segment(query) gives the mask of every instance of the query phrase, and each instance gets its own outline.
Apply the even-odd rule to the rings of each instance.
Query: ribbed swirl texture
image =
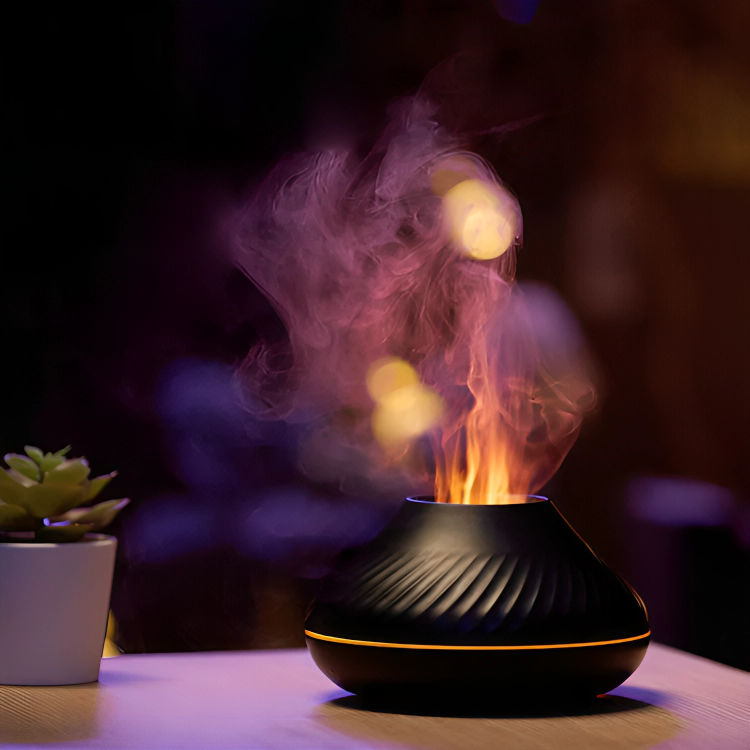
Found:
[[[443,539],[444,533],[414,534],[389,527],[384,534],[334,570],[309,614],[307,629],[346,638],[408,643],[521,644],[604,640],[629,637],[647,632],[646,614],[636,594],[585,545],[558,515],[562,524],[540,524],[539,534],[561,534],[563,539],[525,541],[530,529],[520,529],[515,539],[499,534],[496,553],[489,550],[486,532],[476,542],[481,551],[471,549],[471,540],[458,531]]]

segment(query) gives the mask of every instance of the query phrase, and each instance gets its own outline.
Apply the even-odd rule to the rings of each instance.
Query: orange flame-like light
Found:
[[[516,393],[510,387],[503,392],[502,397],[510,399],[511,403],[501,403],[501,397],[490,382],[490,372],[485,358],[473,363],[470,387],[475,400],[474,405],[465,417],[463,429],[443,437],[441,457],[436,466],[435,495],[437,501],[464,504],[504,504],[523,501],[528,494],[532,479],[532,466],[519,445],[519,437],[501,415],[509,409],[516,412],[524,410],[523,400],[533,403],[533,394],[522,387]]]
[[[522,405],[513,389],[505,388],[500,394],[493,379],[485,332],[476,337],[471,355],[472,360],[467,384],[474,398],[473,407],[458,421],[464,423],[459,431],[451,430],[443,438],[437,461],[435,494],[437,501],[466,504],[498,504],[518,501],[518,495],[525,498],[530,479],[524,470],[524,461],[514,448],[514,436],[508,435],[509,427],[515,421],[503,419],[509,409],[515,410]],[[432,190],[441,195],[444,218],[455,247],[471,259],[481,261],[493,260],[503,255],[517,243],[521,221],[517,201],[502,185],[493,181],[471,177],[472,169],[456,159],[449,169],[443,169],[433,174]],[[525,393],[524,397],[531,399],[533,394]]]

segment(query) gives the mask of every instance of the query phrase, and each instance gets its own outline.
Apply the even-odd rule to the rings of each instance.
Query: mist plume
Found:
[[[248,394],[247,407],[257,415],[302,425],[301,461],[312,477],[348,486],[406,476],[416,490],[434,484],[438,501],[495,503],[538,490],[556,470],[578,434],[583,412],[594,404],[594,392],[585,367],[585,355],[576,324],[553,292],[537,287],[525,294],[512,282],[523,229],[519,204],[488,163],[465,148],[460,139],[440,127],[428,100],[419,97],[400,103],[384,135],[364,158],[345,148],[287,156],[261,184],[239,218],[235,241],[238,264],[273,304],[289,335],[282,342],[261,342],[250,351],[240,373]],[[386,444],[373,434],[372,366],[380,361],[399,362],[417,374],[409,387],[439,396],[441,407],[423,419],[425,436]],[[410,405],[403,419],[412,419],[415,391],[400,390]]]

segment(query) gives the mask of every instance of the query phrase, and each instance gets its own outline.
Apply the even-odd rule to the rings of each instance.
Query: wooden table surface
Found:
[[[129,655],[103,660],[100,683],[65,687],[0,687],[0,748],[13,748],[182,748],[257,748],[263,750],[346,750],[383,748],[527,750],[599,750],[656,747],[675,750],[748,750],[750,746],[750,674],[652,643],[642,666],[625,684],[584,712],[517,715],[498,708],[478,716],[452,715],[427,709],[419,715],[372,710],[337,688],[318,671],[305,650],[290,650],[157,655]]]

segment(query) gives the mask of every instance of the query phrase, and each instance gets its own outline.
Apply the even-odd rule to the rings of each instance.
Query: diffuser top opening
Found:
[[[496,505],[512,505],[529,504],[543,502],[548,502],[549,498],[539,495],[507,495],[509,502],[499,503]],[[422,503],[449,506],[458,506],[458,503],[436,503],[434,496],[421,495],[406,498],[407,502]]]

